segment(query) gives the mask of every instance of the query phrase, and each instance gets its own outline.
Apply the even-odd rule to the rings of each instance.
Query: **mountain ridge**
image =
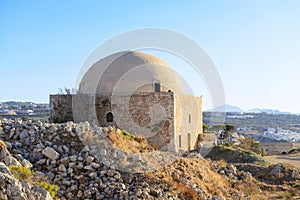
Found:
[[[296,114],[290,112],[282,111],[275,109],[259,108],[255,108],[247,110],[244,110],[237,106],[232,105],[228,104],[224,104],[226,105],[219,106],[215,108],[206,110],[202,112],[224,112],[241,113],[260,113],[277,114]]]

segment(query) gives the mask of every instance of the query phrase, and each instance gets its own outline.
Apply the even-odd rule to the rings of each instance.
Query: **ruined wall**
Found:
[[[142,93],[134,94],[130,96],[113,96],[111,99],[111,108],[113,113],[115,117],[116,125],[122,129],[124,129],[134,134],[138,134],[146,137],[148,142],[152,145],[156,146],[161,150],[165,150],[174,151],[175,147],[174,146],[174,96],[172,92],[163,92],[157,93],[153,92],[151,93]]]
[[[110,126],[112,125],[129,132],[133,134],[138,134],[146,137],[149,143],[158,147],[159,149],[173,151],[175,150],[174,131],[174,94],[171,92],[161,92],[159,93],[151,92],[129,95],[117,95],[105,94],[89,95],[85,94],[79,95],[50,95],[50,116],[51,114],[50,120],[54,122],[62,122],[74,120],[75,122],[88,121],[99,126]],[[107,122],[107,113],[112,113],[113,117],[113,122]]]
[[[260,147],[266,151],[269,155],[278,155],[283,153],[287,153],[291,150],[296,148],[300,148],[300,143],[282,142],[261,142],[260,145]]]
[[[52,122],[59,123],[70,121],[73,121],[72,102],[72,95],[50,95],[50,116],[49,120]]]

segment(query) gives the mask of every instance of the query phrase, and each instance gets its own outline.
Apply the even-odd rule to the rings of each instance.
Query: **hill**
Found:
[[[156,151],[147,145],[144,138],[135,137],[126,132],[110,127],[94,127],[87,122],[76,124],[71,122],[60,124],[53,124],[16,120],[1,120],[0,125],[0,137],[4,142],[0,150],[0,162],[2,167],[0,174],[0,198],[7,199],[12,195],[9,191],[13,188],[25,197],[29,194],[29,190],[36,191],[35,187],[25,182],[21,184],[12,175],[17,176],[27,171],[23,167],[31,169],[34,176],[42,178],[43,182],[48,185],[58,186],[58,191],[52,190],[52,194],[56,193],[56,197],[62,199],[190,199],[289,199],[300,195],[300,190],[293,190],[300,185],[300,178],[299,171],[294,171],[288,180],[281,176],[280,183],[271,178],[273,173],[277,178],[278,173],[283,174],[292,172],[291,168],[287,169],[283,167],[276,171],[277,165],[270,168],[252,166],[238,169],[239,163],[235,159],[235,164],[205,159],[197,152],[187,152],[186,156]],[[6,167],[10,165],[22,165],[17,174],[12,173],[11,168]],[[264,173],[256,174],[255,168],[263,169]],[[8,176],[15,184],[6,181]],[[46,195],[50,198],[48,193],[41,189],[40,190]],[[42,197],[34,199],[46,199]]]
[[[245,112],[242,109],[236,106],[228,105],[230,104],[227,104],[220,106],[213,109],[207,110],[204,112],[227,112],[238,113]]]

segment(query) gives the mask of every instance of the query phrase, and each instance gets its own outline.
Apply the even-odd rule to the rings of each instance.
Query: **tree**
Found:
[[[232,133],[236,131],[236,127],[235,126],[230,124],[226,124],[223,128],[221,135],[221,138],[227,142],[228,142],[228,138],[229,140],[230,133]]]
[[[209,127],[210,126],[205,123],[203,123],[202,128],[203,128],[203,132],[206,132],[208,129]]]

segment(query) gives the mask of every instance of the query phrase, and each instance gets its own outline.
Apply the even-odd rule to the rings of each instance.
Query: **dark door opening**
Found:
[[[113,118],[114,118],[113,114],[110,112],[109,111],[106,115],[106,122],[113,122]]]

